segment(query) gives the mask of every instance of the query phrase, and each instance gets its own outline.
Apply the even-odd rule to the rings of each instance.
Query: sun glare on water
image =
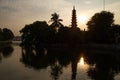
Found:
[[[82,65],[86,64],[84,62],[84,58],[82,57],[81,56],[79,64]]]
[[[88,64],[86,64],[83,56],[81,56],[79,61],[78,64],[78,68],[83,70],[88,69]]]

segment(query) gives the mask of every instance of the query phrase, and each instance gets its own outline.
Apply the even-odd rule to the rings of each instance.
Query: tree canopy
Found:
[[[14,34],[13,33],[10,29],[5,28],[1,29],[0,27],[0,41],[8,41],[13,39],[14,38]]]
[[[50,21],[53,23],[49,25],[48,24],[46,21],[36,21],[31,24],[25,25],[25,27],[19,31],[22,33],[22,43],[25,44],[30,45],[34,44],[38,45],[45,44],[71,44],[69,45],[77,44],[81,44],[82,42],[87,43],[114,43],[116,38],[116,37],[120,35],[120,25],[118,25],[114,24],[114,14],[108,11],[101,11],[101,12],[94,14],[91,18],[87,23],[88,29],[88,31],[81,31],[80,28],[77,27],[75,28],[65,26],[61,23],[62,19],[59,19],[59,15],[56,13],[52,14],[51,16],[52,16]],[[56,28],[58,28],[58,30],[56,33]]]
[[[56,27],[62,27],[64,25],[60,22],[64,20],[60,19],[59,18],[59,14],[55,13],[54,13],[50,16],[52,16],[50,22],[51,22],[53,23],[49,26]]]
[[[22,29],[21,28],[20,33],[22,33],[22,42],[25,43],[30,44],[28,45],[35,44],[48,43],[48,39],[46,39],[51,37],[52,38],[53,33],[54,35],[54,28],[53,30],[50,26],[49,28],[48,25],[45,21],[36,21],[31,24],[27,25]]]
[[[111,39],[111,28],[114,23],[114,14],[110,12],[106,11],[102,11],[99,13],[97,13],[94,15],[92,17],[87,23],[88,29],[89,38],[91,42],[100,43],[108,43],[112,41],[110,41]]]

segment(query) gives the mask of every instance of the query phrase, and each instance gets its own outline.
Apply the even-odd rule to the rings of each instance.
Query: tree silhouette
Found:
[[[120,42],[120,35],[119,37],[120,33],[120,25],[118,24],[113,24],[111,30],[111,34],[110,32],[111,36],[111,39],[113,43],[117,43]]]
[[[0,27],[0,40],[3,40],[2,29]]]
[[[55,13],[50,16],[52,16],[50,22],[51,22],[53,23],[49,26],[56,28],[54,29],[57,29],[57,33],[59,28],[59,27],[63,27],[63,24],[60,22],[64,20],[60,19],[59,20],[59,15],[56,13]]]
[[[32,24],[26,25],[22,30],[21,28],[20,33],[22,33],[22,44],[29,45],[27,46],[32,45],[34,45],[32,44],[38,45],[46,43],[51,43],[55,33],[55,30],[52,28],[47,26],[49,25],[44,21],[36,21]]]
[[[13,33],[10,29],[4,28],[3,29],[3,35],[5,40],[12,40],[14,38],[14,34]]]
[[[55,63],[54,65],[51,65],[51,78],[52,76],[53,80],[57,80],[59,77],[61,73],[62,75],[62,66],[59,64]]]
[[[114,18],[114,14],[110,12],[105,11],[101,11],[103,12],[97,13],[93,16],[92,17],[90,20],[90,22],[89,20],[87,24],[88,28],[88,32],[90,33],[88,33],[91,38],[90,40],[93,42],[98,43],[109,43],[110,41],[110,36],[109,32],[110,34],[110,29],[114,21],[113,18]]]
[[[59,15],[56,13],[54,13],[50,16],[52,16],[50,22],[52,22],[51,26],[50,24],[49,26],[46,21],[36,21],[31,24],[26,25],[23,29],[20,30],[20,33],[22,33],[22,43],[23,43],[29,46],[29,45],[33,44],[37,45],[46,44],[44,45],[53,44],[63,44],[78,45],[82,43],[90,43],[88,42],[95,43],[110,43],[117,42],[115,41],[118,40],[119,33],[118,35],[116,34],[120,32],[120,31],[115,29],[120,28],[114,26],[120,26],[114,24],[114,14],[110,12],[106,11],[102,11],[99,13],[97,13],[94,15],[92,17],[88,22],[87,25],[88,27],[88,31],[81,31],[77,26],[73,27],[67,27],[65,26],[61,23],[62,19],[59,19]],[[4,38],[0,34],[0,39]],[[1,34],[2,30],[0,30],[0,32]],[[117,37],[117,39],[115,38]]]
[[[56,34],[57,36],[56,35],[57,39],[56,37],[58,43],[68,44],[69,42],[70,37],[69,28],[67,27],[60,27],[58,33]]]
[[[6,28],[1,29],[0,27],[0,41],[8,41],[13,39],[14,38],[14,34],[13,33],[10,29]]]

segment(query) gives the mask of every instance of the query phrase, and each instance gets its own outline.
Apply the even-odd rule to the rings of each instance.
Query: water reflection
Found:
[[[78,69],[87,70],[89,66],[86,62],[85,59],[85,57],[81,56],[79,61],[78,64]]]
[[[84,59],[85,58],[81,57],[79,63],[81,66],[85,65]]]
[[[14,49],[13,48],[11,45],[12,44],[0,44],[0,62],[3,58],[7,58],[10,57]]]
[[[55,80],[57,80],[62,73],[62,67],[59,63],[57,64],[58,63],[55,64],[50,66],[51,68],[51,77]]]
[[[45,68],[50,67],[50,75],[53,80],[55,80],[59,79],[59,78],[63,72],[63,67],[67,67],[71,62],[72,72],[72,79],[75,79],[76,75],[77,68],[77,64],[79,60],[79,55],[81,54],[77,54],[80,52],[78,51],[72,51],[67,47],[53,47],[47,48],[41,47],[37,48],[29,47],[22,47],[22,52],[21,63],[22,61],[25,65],[26,66],[30,68],[39,69],[47,69]]]
[[[92,67],[89,67],[88,74],[88,76],[92,77],[91,78],[91,79],[96,80],[114,80],[114,76],[118,74],[120,71],[120,56],[119,52],[111,52],[113,53],[109,52],[99,53],[99,51],[92,51],[92,53],[88,52],[90,53],[86,55],[87,60],[88,59],[87,63]]]
[[[80,69],[78,68],[85,70],[89,78],[93,79],[94,80],[114,80],[114,78],[120,71],[120,55],[118,51],[116,52],[112,52],[104,51],[104,49],[102,54],[101,51],[95,50],[89,50],[87,49],[83,50],[80,48],[76,48],[74,49],[70,47],[49,47],[45,48],[40,46],[38,47],[31,46],[33,47],[28,46],[30,47],[22,47],[22,53],[21,62],[24,63],[25,66],[31,68],[38,70],[45,69],[49,67],[50,67],[50,75],[53,80],[58,80],[60,76],[61,76],[63,72],[63,68],[69,66],[67,65],[71,64],[71,80],[77,80],[76,77],[76,76],[80,74],[76,72]],[[78,76],[79,78],[82,76]]]

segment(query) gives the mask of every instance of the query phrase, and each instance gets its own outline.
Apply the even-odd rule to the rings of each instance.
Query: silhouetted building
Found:
[[[72,20],[71,24],[72,22],[71,28],[76,28],[77,27],[77,23],[76,14],[75,6],[73,6],[72,15]]]

